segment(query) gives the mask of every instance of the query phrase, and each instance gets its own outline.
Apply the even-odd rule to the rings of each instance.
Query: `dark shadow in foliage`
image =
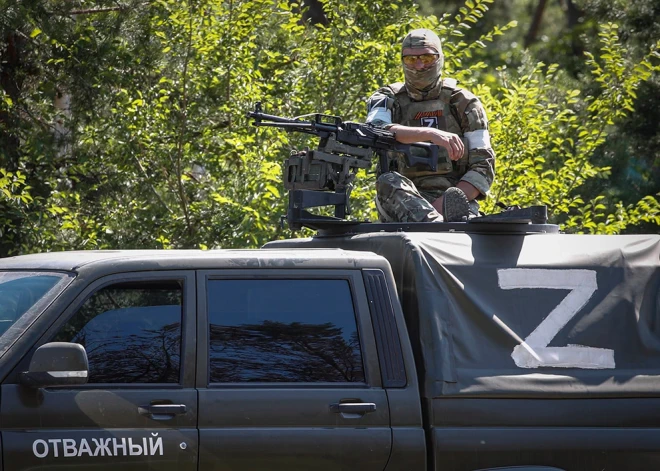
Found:
[[[323,9],[323,4],[318,0],[303,0],[302,5],[302,9],[298,8],[293,10],[301,14],[302,22],[308,22],[313,25],[320,24],[326,26],[330,23]]]
[[[265,321],[259,324],[245,324],[238,326],[211,325],[210,342],[211,382],[364,382],[364,374],[358,337],[356,330],[345,338],[341,328],[335,327],[331,322],[320,324],[288,323]]]
[[[14,103],[18,103],[25,74],[21,74],[24,65],[22,59],[22,51],[27,40],[23,37],[14,32],[7,32],[4,31],[3,45],[0,49],[0,60],[2,64],[0,68],[0,86],[5,94]],[[19,167],[19,152],[20,140],[17,134],[11,131],[18,125],[7,111],[1,110],[0,115],[0,165],[9,171],[16,171]]]
[[[129,287],[125,288],[114,286],[100,291],[90,298],[60,331],[53,340],[80,343],[85,347],[88,355],[90,372],[89,383],[178,383],[180,377],[181,343],[182,295],[178,285],[173,289],[149,289]]]

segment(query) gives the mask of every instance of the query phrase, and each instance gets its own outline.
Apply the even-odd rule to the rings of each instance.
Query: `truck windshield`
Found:
[[[18,272],[0,271],[0,336],[4,336],[8,329],[19,321],[23,315],[30,311],[35,312],[47,306],[49,302],[59,293],[70,276],[62,273],[46,272]],[[0,341],[0,354],[3,350],[4,341]]]

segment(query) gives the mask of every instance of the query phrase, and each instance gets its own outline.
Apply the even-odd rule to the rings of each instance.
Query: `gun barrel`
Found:
[[[258,126],[277,127],[289,130],[313,133],[324,132],[332,133],[338,131],[338,127],[331,124],[298,120],[283,120],[275,121],[269,120],[263,121],[255,119],[253,125]]]
[[[286,129],[303,130],[314,130],[315,126],[311,123],[307,122],[261,122],[257,121],[253,123],[255,126],[278,127]]]
[[[254,119],[256,124],[262,121],[268,121],[278,123],[304,123],[305,121],[277,116],[263,113],[259,112],[248,112],[247,116]]]

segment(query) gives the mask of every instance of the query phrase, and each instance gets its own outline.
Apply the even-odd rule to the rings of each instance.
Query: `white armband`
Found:
[[[469,149],[486,148],[491,148],[490,138],[488,130],[477,130],[473,131],[464,133],[464,137],[467,138],[469,145]]]
[[[369,112],[366,121],[367,123],[378,122],[382,124],[392,124],[392,111],[384,107],[373,107]]]

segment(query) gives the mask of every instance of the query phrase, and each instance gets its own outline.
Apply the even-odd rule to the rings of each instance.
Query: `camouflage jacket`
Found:
[[[429,126],[460,135],[464,142],[466,151],[462,158],[457,161],[450,161],[446,149],[441,149],[437,172],[407,167],[400,162],[399,170],[402,174],[414,180],[420,177],[431,175],[443,176],[440,180],[447,180],[446,186],[453,186],[460,180],[468,182],[478,189],[482,195],[486,195],[492,185],[495,169],[495,154],[491,146],[488,131],[488,121],[483,106],[477,97],[469,91],[459,88],[456,81],[445,77],[439,97],[431,100],[415,101],[409,97],[403,83],[397,83],[381,88],[368,99],[367,109],[368,115],[366,122],[386,128],[394,124],[410,126]]]

